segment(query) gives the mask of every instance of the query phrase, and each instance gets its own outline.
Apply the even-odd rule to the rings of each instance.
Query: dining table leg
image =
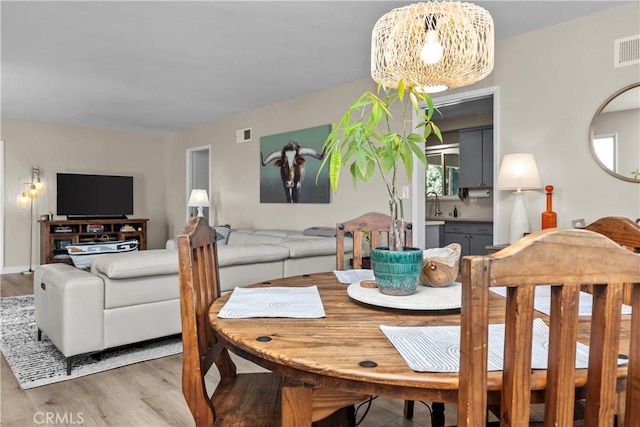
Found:
[[[303,427],[312,425],[312,415],[313,401],[312,403],[313,388],[307,386],[296,384],[287,384],[282,386],[281,393],[282,427]]]

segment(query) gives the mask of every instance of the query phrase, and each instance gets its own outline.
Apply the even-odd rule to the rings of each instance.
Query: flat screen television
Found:
[[[95,175],[63,173],[57,173],[57,214],[69,217],[88,217],[97,218],[124,217],[133,213],[133,176]]]

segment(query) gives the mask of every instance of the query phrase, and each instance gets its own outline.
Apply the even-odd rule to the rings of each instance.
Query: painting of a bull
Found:
[[[318,169],[324,156],[322,146],[331,126],[322,126],[318,128],[313,128],[261,138],[261,173],[260,198],[262,203],[328,203],[329,199],[328,179],[321,176],[317,186],[315,180]],[[305,183],[305,174],[311,177]],[[304,135],[310,133],[315,136]]]

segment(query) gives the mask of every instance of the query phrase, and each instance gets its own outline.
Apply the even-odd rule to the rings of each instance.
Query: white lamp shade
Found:
[[[203,189],[192,189],[188,203],[188,207],[209,207],[209,201],[207,191]]]
[[[504,155],[497,179],[497,188],[500,190],[511,190],[538,189],[542,187],[540,177],[535,159],[533,155],[528,153],[516,153]]]
[[[201,217],[204,216],[203,211],[203,207],[209,207],[209,201],[207,191],[203,189],[192,189],[188,203],[188,207],[197,207],[197,216]]]

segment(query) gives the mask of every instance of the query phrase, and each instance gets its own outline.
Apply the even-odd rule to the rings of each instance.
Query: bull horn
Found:
[[[261,151],[260,155],[261,153],[261,158],[262,166],[264,166],[280,157],[281,153],[281,150],[277,150],[269,154],[266,159],[263,156]]]
[[[299,155],[304,156],[311,156],[319,160],[322,160],[324,156],[324,148],[321,154],[316,150],[312,148],[305,147],[301,147],[299,151]]]

